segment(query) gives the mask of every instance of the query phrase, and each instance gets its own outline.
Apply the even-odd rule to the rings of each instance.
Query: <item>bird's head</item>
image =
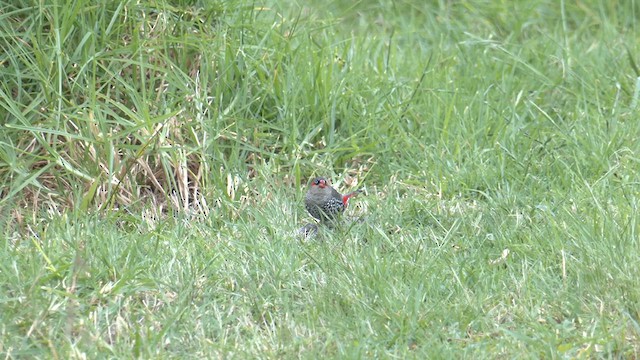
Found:
[[[311,189],[323,189],[327,187],[329,185],[328,184],[325,178],[321,177],[316,177],[318,178],[314,178],[311,182]]]

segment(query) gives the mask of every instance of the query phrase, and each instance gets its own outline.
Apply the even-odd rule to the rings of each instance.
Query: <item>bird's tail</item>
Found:
[[[343,205],[346,207],[350,198],[355,197],[364,191],[362,189],[358,189],[358,190],[352,192],[348,194],[343,195],[342,197]]]

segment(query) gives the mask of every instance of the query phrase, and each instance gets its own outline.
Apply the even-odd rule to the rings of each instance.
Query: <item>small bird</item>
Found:
[[[318,226],[312,223],[308,223],[300,229],[298,231],[298,237],[305,239],[307,239],[315,237],[318,233]]]
[[[337,190],[330,186],[326,179],[322,177],[317,177],[312,180],[308,191],[305,197],[305,206],[310,215],[315,218],[326,224],[332,225],[338,217],[344,211],[348,204],[349,199],[359,194],[363,190],[358,190],[345,195],[340,194]]]

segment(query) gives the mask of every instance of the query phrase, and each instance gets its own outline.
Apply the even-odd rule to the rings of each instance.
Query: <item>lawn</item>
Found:
[[[499,1],[240,1],[53,1],[0,2],[0,354],[4,358],[237,358],[241,359],[344,358],[638,358],[640,354],[640,143],[639,102],[640,92],[640,4],[630,1],[565,0]],[[363,188],[335,229],[322,226],[316,238],[300,239],[297,229],[314,220],[304,210],[304,194],[314,176],[325,176],[341,193]]]

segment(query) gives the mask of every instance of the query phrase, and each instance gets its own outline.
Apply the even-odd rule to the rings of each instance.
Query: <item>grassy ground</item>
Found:
[[[146,2],[98,3],[79,1],[0,3],[0,185],[0,352],[4,357],[75,358],[169,358],[637,358],[640,352],[639,189],[638,61],[640,4],[633,1],[336,1],[181,3]],[[301,203],[308,178],[318,175],[328,176],[341,191],[364,186],[368,195],[356,198],[341,229],[323,229],[317,240],[300,241],[294,232],[309,220]]]

